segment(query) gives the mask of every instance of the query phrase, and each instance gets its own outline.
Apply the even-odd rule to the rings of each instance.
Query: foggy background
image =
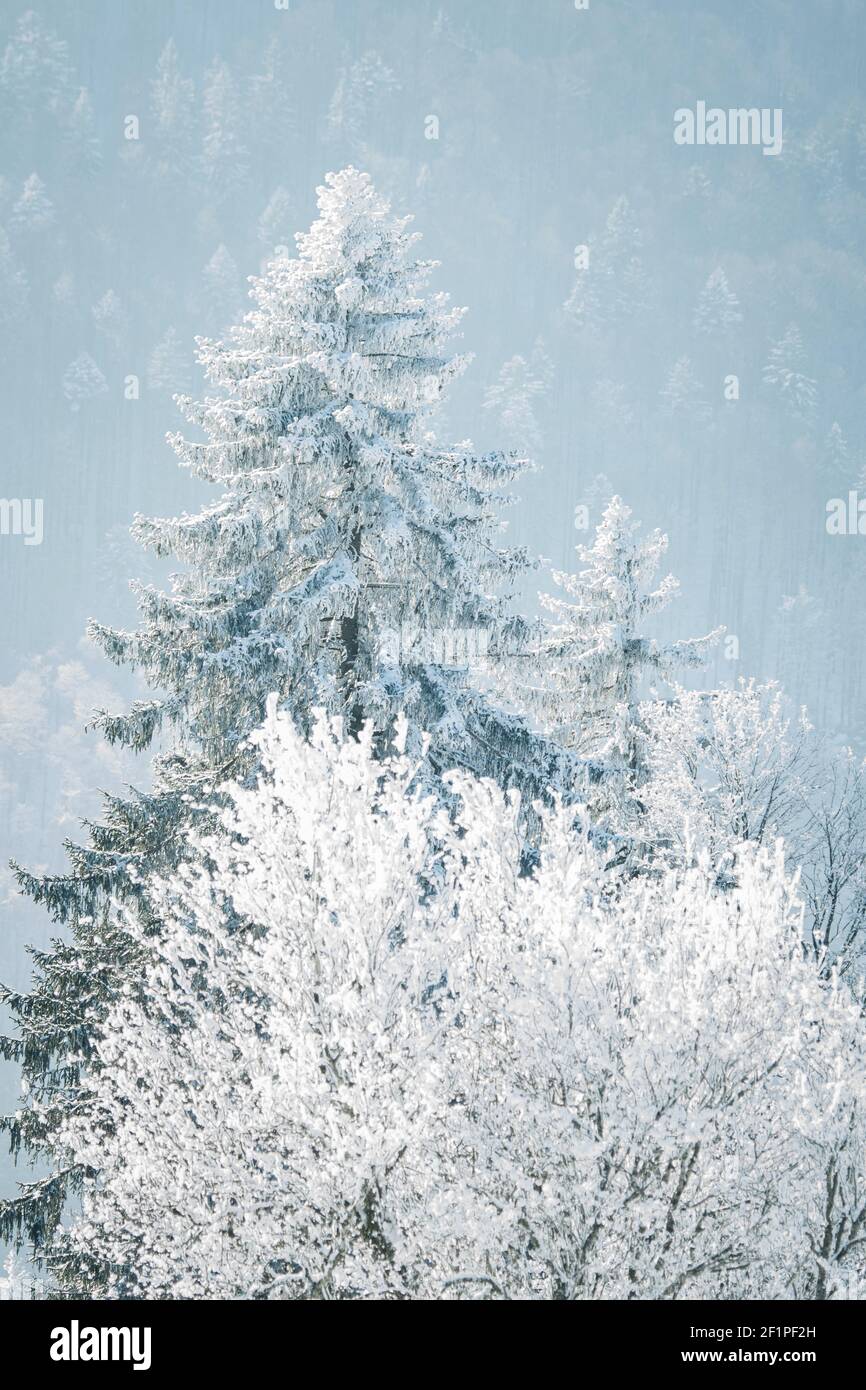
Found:
[[[20,989],[30,977],[25,942],[45,945],[53,929],[45,913],[14,896],[8,858],[52,872],[64,869],[62,841],[99,808],[97,791],[147,779],[147,761],[109,748],[83,729],[94,708],[124,706],[132,684],[82,640],[86,619],[133,624],[127,579],[158,574],[126,535],[133,512],[174,514],[210,496],[181,471],[163,436],[182,425],[171,393],[200,390],[193,336],[216,335],[243,312],[247,276],[312,220],[323,173],[353,163],[364,168],[424,235],[419,253],[442,261],[435,284],[469,307],[462,345],[475,359],[436,420],[441,435],[530,452],[539,464],[510,515],[510,535],[562,568],[575,568],[575,506],[587,505],[593,525],[610,493],[620,492],[646,526],[665,529],[683,595],[660,620],[658,636],[693,637],[723,622],[732,638],[699,683],[777,677],[831,740],[863,746],[865,537],[826,534],[826,501],[865,486],[866,380],[862,328],[866,291],[866,109],[862,69],[866,20],[862,0],[592,0],[585,11],[569,0],[288,0],[195,1],[42,0],[35,14],[3,0],[0,15],[0,420],[0,497],[44,499],[44,542],[0,534],[0,978]],[[677,146],[673,111],[696,105],[783,109],[784,151],[774,159],[755,146]],[[734,299],[720,316],[700,296],[719,267]],[[0,1069],[0,1109],[14,1108],[18,1076]],[[1,1154],[0,1194],[12,1191],[13,1168]],[[590,245],[590,271],[575,269],[575,247]],[[724,380],[737,376],[740,399],[725,399]]]

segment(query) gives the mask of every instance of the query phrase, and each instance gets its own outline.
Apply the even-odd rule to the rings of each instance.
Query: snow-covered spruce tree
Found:
[[[113,289],[109,288],[103,296],[92,306],[91,315],[96,329],[107,341],[111,349],[115,351],[121,349],[127,329],[128,319],[119,297]]]
[[[604,232],[597,242],[593,239],[589,243],[589,260],[587,265],[578,264],[574,286],[563,307],[566,314],[575,327],[593,332],[631,319],[645,308],[651,297],[642,259],[643,236],[627,197],[623,195],[617,199],[606,220]]]
[[[71,938],[36,956],[37,979],[30,995],[5,992],[20,1033],[3,1050],[23,1063],[32,1105],[7,1123],[14,1143],[53,1156],[53,1138],[65,1112],[82,1104],[81,1062],[88,1060],[91,1031],[134,954],[129,938],[103,917],[106,893],[135,901],[145,923],[150,915],[141,885],[151,868],[171,868],[183,855],[192,810],[225,778],[245,772],[244,738],[259,724],[271,691],[306,729],[314,706],[342,716],[352,733],[372,718],[378,745],[387,746],[394,716],[406,712],[409,750],[419,755],[422,730],[431,733],[422,773],[432,783],[444,770],[461,765],[537,793],[562,783],[574,761],[515,717],[501,713],[468,684],[465,671],[423,659],[424,640],[408,652],[382,636],[406,629],[433,639],[443,629],[482,629],[504,644],[519,627],[498,590],[527,564],[525,554],[498,546],[500,489],[521,467],[499,453],[477,458],[468,446],[442,447],[429,435],[424,416],[466,360],[443,352],[462,315],[440,294],[423,293],[433,263],[415,260],[407,218],[394,217],[364,174],[347,168],[319,191],[320,217],[299,242],[299,257],[277,259],[253,285],[254,309],[225,342],[200,341],[200,359],[217,392],[200,403],[183,398],[180,404],[204,437],[171,441],[182,463],[222,494],[199,514],[164,520],[137,519],[132,532],[147,548],[185,563],[168,593],[138,585],[143,626],[133,633],[92,625],[92,634],[114,661],[139,669],[156,693],[121,715],[102,714],[99,722],[109,740],[142,751],[159,736],[169,745],[155,761],[152,792],[110,799],[86,846],[70,845],[70,873],[43,880],[21,872],[21,886],[71,930]],[[60,1174],[25,1188],[22,1199],[0,1211],[4,1230],[22,1224],[39,1243],[49,1239],[68,1188],[81,1174]]]
[[[0,328],[6,330],[0,351],[4,357],[12,351],[13,336],[7,331],[23,319],[26,311],[29,294],[27,278],[17,263],[6,231],[0,226]]]
[[[659,393],[661,402],[661,413],[667,417],[678,417],[686,421],[697,424],[707,421],[712,413],[712,408],[706,398],[704,386],[695,373],[691,360],[687,355],[677,360],[669,372],[665,385]]]
[[[249,123],[249,139],[262,169],[284,169],[291,161],[288,150],[297,131],[296,86],[292,74],[292,46],[282,37],[275,36],[269,42],[262,56],[259,68],[247,81],[244,102],[245,115]],[[287,237],[280,236],[276,245],[291,237],[293,223],[286,229]]]
[[[209,320],[220,330],[236,316],[242,300],[241,278],[235,261],[225,244],[221,243],[202,270],[203,292],[203,306]]]
[[[4,118],[17,130],[32,128],[43,111],[56,116],[69,107],[73,73],[67,44],[31,9],[21,15],[0,61],[0,105]]]
[[[190,364],[185,354],[177,331],[173,326],[169,326],[164,335],[155,346],[148,361],[147,372],[147,381],[148,389],[158,391],[182,391],[188,388],[188,380],[190,376]]]
[[[782,338],[772,344],[763,373],[763,384],[776,392],[794,418],[809,425],[814,420],[818,398],[817,381],[805,374],[806,354],[801,333],[797,324],[793,322],[788,325]]]
[[[331,139],[344,141],[350,148],[359,149],[364,146],[368,131],[373,128],[376,121],[385,117],[396,93],[401,92],[401,83],[396,75],[375,50],[368,50],[354,63],[340,71],[338,82],[329,105],[328,118],[328,131]]]
[[[839,423],[834,421],[825,439],[821,467],[823,474],[829,482],[840,487],[850,486],[854,469],[848,442]]]
[[[433,264],[412,258],[416,237],[376,194],[367,176],[348,168],[320,189],[320,218],[299,241],[299,258],[277,258],[253,287],[255,309],[226,342],[201,341],[200,361],[220,396],[181,403],[206,440],[172,439],[182,463],[225,490],[220,500],[197,517],[135,523],[142,544],[192,565],[171,598],[146,592],[140,598],[147,625],[135,636],[94,629],[112,658],[142,666],[155,685],[178,693],[159,708],[158,718],[193,725],[199,737],[217,725],[219,755],[252,727],[271,688],[290,701],[302,723],[313,706],[344,714],[353,732],[370,716],[381,734],[401,709],[410,716],[410,738],[431,733],[430,762],[438,769],[459,764],[540,790],[556,748],[530,737],[519,721],[501,718],[465,685],[465,673],[413,660],[411,650],[395,665],[383,635],[409,630],[420,638],[449,629],[480,629],[503,642],[522,625],[510,615],[502,588],[530,564],[524,551],[500,548],[500,508],[512,499],[501,490],[523,467],[499,452],[478,458],[468,446],[441,447],[429,432],[425,418],[467,359],[444,352],[463,315],[441,294],[422,295]],[[133,727],[108,722],[111,736],[139,738]],[[226,689],[238,692],[239,709],[220,706]],[[202,647],[215,655],[198,664]]]
[[[249,169],[249,152],[244,142],[242,109],[235,81],[228,64],[217,57],[208,70],[204,81],[201,119],[202,139],[200,170],[204,187],[215,206],[221,206],[238,193],[245,183]]]
[[[76,176],[94,176],[103,166],[102,144],[97,130],[92,102],[87,87],[81,87],[65,123],[63,138],[68,155],[70,170]]]
[[[542,431],[536,415],[536,402],[543,399],[550,391],[553,373],[552,365],[542,342],[538,339],[529,360],[517,354],[502,365],[496,381],[488,388],[483,401],[484,409],[490,411],[502,432],[503,441],[516,450],[536,457],[542,448]]]
[[[61,385],[63,393],[73,411],[78,411],[82,403],[107,393],[109,389],[108,384],[101,370],[89,353],[83,351],[67,367],[62,378]]]
[[[194,166],[191,138],[196,126],[194,83],[181,73],[178,51],[173,39],[169,39],[159,57],[155,78],[150,82],[151,94],[150,105],[153,153],[150,157],[150,171],[157,180],[176,183],[189,178]]]
[[[20,235],[31,235],[45,229],[55,221],[54,205],[48,196],[45,184],[35,171],[25,181],[20,195],[13,207],[9,225]]]
[[[273,192],[257,224],[258,237],[265,247],[270,257],[278,254],[277,249],[288,245],[290,238],[290,227],[292,223],[293,202],[288,192],[281,184]]]
[[[717,267],[709,276],[700,294],[694,317],[694,327],[700,333],[708,335],[717,335],[727,333],[742,322],[743,317],[737,297],[729,286],[726,274],[721,267]]]
[[[668,537],[657,530],[641,539],[629,507],[616,495],[606,507],[592,546],[577,546],[577,554],[585,567],[576,574],[553,571],[553,576],[565,596],[540,595],[543,607],[551,614],[541,646],[531,657],[535,682],[527,698],[558,743],[608,770],[593,799],[595,813],[609,815],[614,802],[618,803],[617,821],[634,799],[647,772],[640,702],[645,677],[668,681],[678,669],[701,666],[724,629],[718,628],[703,638],[662,643],[645,635],[645,621],[666,607],[679,591],[678,581],[669,574],[654,588],[655,577],[668,545]]]

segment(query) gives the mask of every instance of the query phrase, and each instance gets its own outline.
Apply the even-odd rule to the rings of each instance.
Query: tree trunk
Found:
[[[360,603],[357,597],[352,612],[342,618],[340,628],[340,639],[343,655],[339,673],[340,685],[344,695],[344,703],[347,731],[353,738],[359,735],[363,722],[363,711],[356,695],[360,649]],[[349,547],[349,555],[356,566],[360,557],[361,541],[361,528],[358,524],[352,534]]]

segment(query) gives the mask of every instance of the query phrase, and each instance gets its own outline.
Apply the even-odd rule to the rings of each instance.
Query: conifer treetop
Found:
[[[564,744],[607,763],[614,769],[626,767],[633,782],[642,776],[642,743],[638,705],[642,677],[668,679],[680,668],[702,666],[725,629],[719,628],[701,638],[664,642],[648,636],[643,622],[666,608],[679,592],[679,583],[670,573],[657,582],[656,576],[668,546],[668,537],[657,529],[640,538],[630,507],[617,495],[606,506],[592,546],[580,545],[576,549],[583,566],[577,573],[551,572],[563,595],[540,594],[541,605],[552,615],[536,662],[542,680],[532,699],[544,722]]]
[[[429,428],[432,407],[469,358],[448,348],[465,312],[426,286],[436,263],[413,255],[418,236],[375,190],[368,175],[352,167],[328,176],[318,191],[319,215],[309,231],[297,236],[298,256],[277,255],[251,283],[252,310],[222,339],[199,338],[199,359],[215,391],[201,399],[175,398],[201,437],[169,436],[181,464],[224,494],[197,514],[159,520],[137,516],[132,532],[143,545],[188,564],[166,594],[142,585],[137,591],[144,624],[135,634],[92,625],[91,631],[113,660],[139,666],[162,695],[102,724],[109,738],[143,748],[167,719],[220,768],[263,713],[266,696],[273,690],[305,720],[316,706],[348,716],[355,731],[367,717],[385,731],[399,710],[409,710],[413,731],[445,736],[441,767],[463,763],[490,771],[468,754],[469,720],[489,721],[463,677],[424,660],[394,662],[382,654],[381,632],[482,628],[492,639],[517,621],[508,613],[506,588],[530,562],[526,552],[500,546],[501,508],[513,500],[504,489],[526,462],[506,453],[475,454],[470,443],[442,447]]]

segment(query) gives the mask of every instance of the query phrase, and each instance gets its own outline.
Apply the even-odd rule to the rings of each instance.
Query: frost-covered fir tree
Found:
[[[564,306],[565,312],[577,327],[595,331],[630,319],[647,304],[650,292],[642,258],[643,236],[628,199],[624,195],[617,199],[608,216],[602,236],[588,242],[589,254],[588,264],[578,263],[575,284]]]
[[[382,646],[382,633],[412,635],[478,627],[503,642],[520,625],[494,590],[528,565],[525,552],[500,548],[498,507],[510,499],[501,491],[522,465],[500,453],[477,458],[468,447],[444,448],[430,434],[425,419],[467,360],[444,351],[463,314],[440,295],[423,293],[432,265],[410,256],[416,238],[377,196],[367,176],[350,169],[330,178],[320,193],[320,218],[299,241],[300,256],[276,259],[253,285],[254,310],[225,342],[200,341],[200,360],[221,395],[183,406],[206,440],[172,439],[182,463],[224,492],[202,516],[135,524],[140,540],[161,554],[173,554],[193,567],[173,597],[141,595],[148,626],[136,636],[115,634],[106,639],[111,656],[144,667],[157,686],[178,692],[165,703],[166,718],[186,724],[185,700],[194,699],[196,728],[205,729],[203,702],[236,685],[250,715],[271,688],[290,698],[301,719],[313,704],[343,714],[353,729],[370,716],[383,732],[400,709],[410,714],[413,730],[430,732],[433,760],[467,762],[480,770],[522,763],[509,723],[498,754],[487,748],[493,714],[461,686],[462,674],[411,659],[398,669]],[[204,638],[221,654],[200,667],[187,656]],[[225,707],[218,722],[233,743],[239,731]],[[524,770],[532,782],[533,743]]]
[[[694,317],[694,325],[697,331],[703,334],[714,335],[726,333],[742,322],[742,315],[737,297],[730,289],[726,275],[722,267],[717,267],[709,276],[699,298]]]
[[[63,271],[52,286],[52,295],[56,303],[66,308],[70,308],[75,304],[77,291],[74,277],[70,271]]]
[[[691,360],[688,356],[683,356],[676,361],[669,374],[665,385],[660,392],[662,414],[671,417],[680,417],[693,423],[699,423],[707,420],[711,413],[711,407],[706,399],[703,385],[696,375]]]
[[[822,463],[822,470],[828,481],[841,486],[850,486],[852,482],[852,460],[847,440],[839,422],[833,422],[824,443]]]
[[[817,405],[817,382],[805,373],[806,354],[801,333],[797,324],[792,322],[787,328],[782,338],[772,344],[767,363],[763,372],[763,381],[766,386],[776,391],[792,415],[806,423],[813,421]]]
[[[392,96],[401,90],[401,85],[396,75],[375,50],[368,50],[357,61],[341,71],[338,82],[329,106],[328,125],[331,138],[344,140],[352,148],[362,148],[369,142],[370,132],[377,118],[381,119]]]
[[[615,490],[605,472],[598,472],[582,487],[579,500],[574,509],[573,522],[575,531],[585,533],[597,526]]]
[[[97,173],[102,166],[103,160],[101,142],[96,131],[93,107],[87,88],[82,86],[67,118],[64,131],[64,142],[67,148],[73,171],[90,175]]]
[[[174,326],[170,326],[161,340],[156,344],[149,358],[147,372],[147,385],[149,390],[184,393],[189,387],[190,365]]]
[[[23,320],[29,295],[27,278],[17,263],[7,233],[0,226],[0,326],[7,330]],[[7,335],[1,351],[10,351],[12,346],[12,338]]]
[[[257,229],[258,237],[271,256],[275,255],[277,247],[290,246],[292,238],[291,234],[293,202],[286,188],[281,185],[274,190],[258,222]]]
[[[203,269],[202,275],[205,304],[214,327],[221,330],[237,312],[241,301],[241,277],[235,260],[224,244],[220,244]]]
[[[20,195],[12,209],[11,226],[21,233],[30,233],[41,230],[51,225],[55,219],[54,206],[47,193],[45,184],[35,171],[26,179]]]
[[[171,870],[184,855],[191,821],[222,781],[252,772],[245,738],[259,724],[272,691],[303,730],[317,707],[342,717],[347,733],[372,720],[374,744],[387,752],[396,714],[407,719],[407,749],[419,762],[419,779],[437,785],[442,772],[459,765],[536,794],[571,777],[574,760],[473,689],[463,671],[424,656],[424,641],[386,642],[393,632],[431,637],[449,630],[482,630],[504,645],[522,625],[509,615],[505,589],[527,564],[525,554],[500,545],[502,490],[521,468],[514,458],[441,445],[430,434],[426,416],[467,360],[446,351],[463,313],[425,287],[434,263],[416,259],[408,219],[394,216],[363,173],[347,168],[319,191],[320,217],[300,240],[298,258],[278,258],[253,285],[251,314],[223,341],[200,340],[200,359],[215,392],[199,402],[180,399],[198,437],[170,439],[181,462],[219,493],[201,513],[162,520],[137,518],[133,533],[146,548],[185,564],[168,593],[138,586],[142,626],[132,633],[92,624],[91,633],[113,661],[139,669],[155,692],[123,714],[101,714],[99,723],[109,741],[140,751],[162,737],[166,749],[155,758],[152,791],[108,798],[102,820],[90,826],[90,844],[69,846],[69,873],[42,880],[21,871],[21,886],[71,930],[71,937],[37,958],[37,978],[30,995],[5,992],[20,1035],[5,1050],[23,1063],[31,1104],[8,1123],[13,1143],[56,1159],[58,1128],[70,1108],[86,1109],[92,1031],[137,956],[128,937],[103,910],[108,894],[129,904],[146,925],[152,916],[143,884],[150,869]],[[23,1227],[37,1243],[49,1243],[66,1195],[82,1175],[60,1169],[0,1212],[3,1230]]]
[[[83,402],[108,393],[108,384],[102,371],[89,353],[83,351],[67,367],[62,379],[62,390],[73,411],[78,411]]]
[[[32,10],[28,10],[19,18],[15,31],[6,46],[0,66],[0,97],[6,115],[15,126],[30,126],[43,111],[58,115],[69,101],[72,73],[67,44]]]
[[[263,167],[274,169],[285,166],[287,141],[294,134],[296,123],[294,104],[294,90],[289,68],[289,47],[275,36],[264,51],[261,69],[248,79],[248,110],[253,146]]]
[[[178,52],[174,40],[170,39],[162,51],[157,64],[156,75],[151,84],[152,148],[150,155],[150,170],[157,179],[175,181],[189,174],[193,165],[191,136],[195,128],[195,91],[193,82],[181,74]]]
[[[646,774],[643,723],[639,708],[642,687],[647,677],[668,681],[678,669],[702,666],[723,629],[718,629],[702,638],[665,643],[646,636],[645,622],[666,607],[679,592],[679,582],[669,574],[656,585],[654,580],[668,545],[668,537],[657,530],[640,539],[629,507],[616,495],[607,504],[592,546],[579,545],[576,552],[584,567],[576,575],[553,570],[553,576],[565,596],[541,594],[542,606],[553,616],[535,660],[538,684],[531,698],[556,740],[608,769],[598,807],[600,813],[636,793]]]
[[[681,197],[685,200],[704,208],[712,197],[713,186],[711,181],[703,168],[699,165],[692,165],[687,171],[683,180]]]
[[[622,321],[633,316],[646,305],[650,296],[650,288],[643,263],[642,252],[644,241],[642,230],[627,198],[623,195],[615,204],[607,220],[605,242],[606,263],[612,283],[610,310],[613,321]]]
[[[536,404],[549,392],[552,378],[552,365],[540,339],[536,344],[529,360],[517,354],[503,365],[494,384],[488,387],[482,407],[492,413],[497,423],[504,443],[520,452],[535,455],[541,450],[542,434],[536,412]]]
[[[244,142],[241,106],[235,82],[228,65],[223,60],[216,60],[206,75],[203,95],[201,168],[206,188],[215,203],[222,204],[238,192],[245,182],[249,163],[249,153]]]
[[[115,351],[119,349],[123,342],[127,325],[127,317],[119,297],[113,289],[109,288],[106,292],[93,306],[91,312],[95,327]]]

